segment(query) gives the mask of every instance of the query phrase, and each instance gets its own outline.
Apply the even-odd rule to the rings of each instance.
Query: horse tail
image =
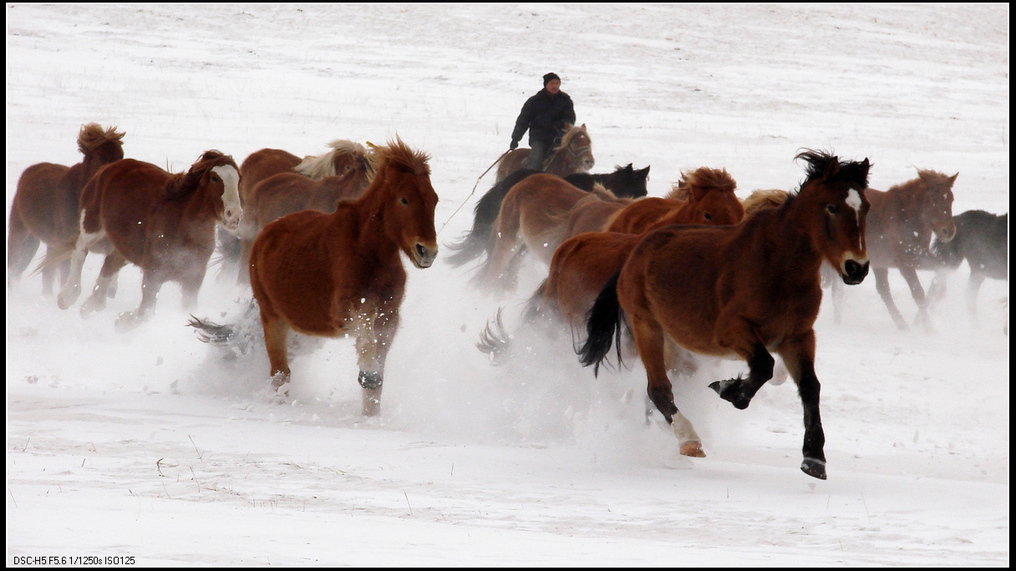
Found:
[[[511,337],[507,332],[503,324],[502,316],[503,308],[499,308],[495,316],[492,320],[488,320],[487,325],[480,335],[480,340],[476,345],[477,349],[486,354],[494,365],[499,365],[505,362],[511,348]]]
[[[43,257],[34,269],[30,272],[29,276],[35,276],[48,269],[54,269],[58,267],[64,262],[71,258],[75,250],[72,248],[68,250],[61,250],[58,254],[53,254],[51,249],[47,249]]]
[[[597,297],[586,318],[587,338],[584,344],[577,351],[580,362],[583,366],[594,365],[594,377],[598,374],[598,367],[605,359],[616,339],[617,362],[621,365],[621,325],[623,318],[623,311],[620,305],[616,289],[620,271],[618,271],[607,282]]]
[[[221,324],[191,315],[187,325],[194,328],[199,340],[224,350],[230,358],[246,353],[253,347],[263,343],[263,331],[261,326],[257,303],[252,298],[244,313],[237,322]]]

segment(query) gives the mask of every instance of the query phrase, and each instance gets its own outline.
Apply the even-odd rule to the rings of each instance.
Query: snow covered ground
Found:
[[[747,410],[738,411],[707,388],[708,383],[746,370],[740,362],[706,362],[694,377],[675,382],[676,400],[702,436],[706,459],[681,457],[673,434],[644,418],[645,375],[640,365],[594,374],[579,365],[569,343],[534,342],[529,358],[494,368],[473,345],[500,305],[511,323],[547,268],[527,264],[517,298],[493,299],[469,287],[470,268],[453,268],[439,259],[431,270],[411,270],[402,326],[389,356],[381,417],[361,418],[352,341],[332,339],[293,361],[293,402],[280,405],[269,396],[267,359],[261,352],[230,361],[197,340],[179,303],[179,287],[166,285],[155,318],[129,335],[113,331],[114,318],[140,301],[140,270],[129,265],[106,311],[88,320],[42,296],[38,275],[6,291],[7,566],[49,558],[121,557],[143,566],[279,565],[432,566],[1009,566],[1009,389],[1008,282],[988,281],[981,290],[978,322],[964,310],[965,265],[950,279],[950,294],[933,313],[937,332],[897,331],[869,279],[846,290],[843,322],[835,323],[827,300],[816,325],[829,480],[818,481],[801,473],[802,408],[792,383],[764,387]],[[871,187],[883,189],[915,177],[917,167],[957,174],[954,210],[1009,210],[1009,10],[1007,4],[7,4],[7,213],[23,169],[38,162],[77,163],[77,129],[91,121],[125,130],[125,155],[181,172],[212,147],[241,159],[263,147],[283,148],[299,155],[321,154],[334,139],[381,143],[396,136],[431,155],[441,244],[455,242],[471,225],[472,207],[494,176],[479,177],[508,146],[515,116],[549,70],[559,74],[593,140],[598,173],[618,165],[651,166],[650,195],[663,196],[686,168],[723,167],[738,181],[739,197],[757,188],[797,188],[804,170],[792,157],[802,148],[830,149],[845,158],[872,160]],[[209,272],[195,315],[222,320],[237,315],[250,294]],[[891,273],[896,301],[909,318],[917,309],[896,271]],[[83,275],[88,288],[102,259],[90,255]]]

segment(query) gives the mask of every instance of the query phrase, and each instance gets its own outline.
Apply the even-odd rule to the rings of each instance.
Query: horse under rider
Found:
[[[528,99],[523,106],[515,124],[509,150],[515,150],[525,132],[529,131],[530,154],[522,164],[522,167],[537,170],[544,170],[544,161],[556,142],[564,133],[567,126],[575,124],[576,117],[572,100],[568,94],[560,90],[561,81],[558,75],[552,72],[543,76],[544,88]]]

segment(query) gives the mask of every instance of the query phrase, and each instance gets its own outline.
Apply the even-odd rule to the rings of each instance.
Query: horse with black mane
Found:
[[[847,284],[861,283],[869,268],[864,236],[869,203],[865,197],[870,162],[841,161],[831,154],[808,150],[796,156],[808,162],[807,177],[796,194],[791,194],[780,207],[759,210],[736,226],[671,225],[645,234],[615,276],[600,291],[587,320],[587,340],[578,352],[582,365],[593,365],[595,375],[617,336],[619,348],[622,323],[627,322],[647,374],[649,397],[673,428],[685,456],[704,456],[697,433],[675,404],[665,358],[665,347],[668,338],[692,353],[747,361],[749,376],[712,382],[709,386],[738,409],[747,408],[757,391],[774,376],[774,352],[781,357],[797,386],[803,405],[805,430],[801,470],[811,476],[826,480],[824,436],[819,409],[820,384],[814,368],[816,341],[813,325],[818,315],[822,296],[820,266],[827,260]]]

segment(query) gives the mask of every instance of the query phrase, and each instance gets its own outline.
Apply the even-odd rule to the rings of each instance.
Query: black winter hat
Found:
[[[556,79],[556,80],[560,81],[560,77],[555,73],[551,72],[543,75],[543,83],[544,87],[551,81]]]

